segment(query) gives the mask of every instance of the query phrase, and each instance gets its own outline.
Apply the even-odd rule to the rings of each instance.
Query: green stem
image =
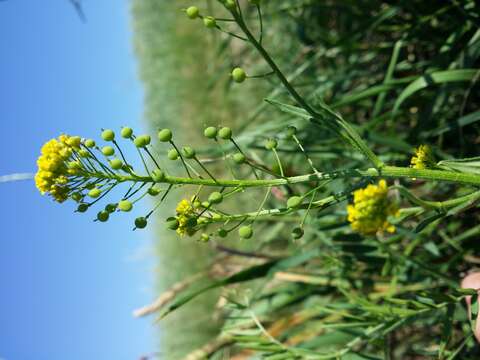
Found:
[[[341,178],[400,178],[421,179],[439,181],[443,181],[480,186],[480,176],[475,174],[454,172],[443,170],[417,169],[406,167],[386,166],[379,170],[371,168],[366,170],[358,169],[352,169],[330,172],[320,172],[316,173],[290,177],[273,179],[257,179],[234,180],[220,179],[215,180],[200,178],[186,178],[170,176],[166,176],[162,183],[178,185],[200,185],[222,187],[257,187],[280,186],[290,184],[306,183]],[[103,179],[114,179],[120,182],[134,181],[150,183],[154,182],[151,177],[132,174],[128,175],[97,173],[92,173],[90,177],[95,177]]]

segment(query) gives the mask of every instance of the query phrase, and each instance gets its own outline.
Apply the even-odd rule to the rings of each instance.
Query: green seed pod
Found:
[[[204,136],[210,139],[215,139],[217,135],[218,131],[216,127],[207,127],[204,131]]]
[[[241,83],[245,81],[247,77],[247,75],[243,69],[239,67],[237,67],[233,69],[231,75],[233,80],[238,83]]]
[[[234,0],[226,0],[224,3],[225,7],[230,10],[235,10],[236,8],[236,4]]]
[[[200,237],[200,241],[204,242],[208,242],[210,240],[210,236],[208,234],[204,233],[202,233]]]
[[[222,127],[218,132],[218,136],[223,139],[226,140],[227,140],[231,139],[232,135],[232,130],[228,127]]]
[[[111,160],[110,159],[109,163],[112,169],[117,170],[121,169],[123,165],[123,163],[120,159],[116,158],[115,158]]]
[[[277,140],[276,140],[272,138],[270,139],[268,139],[265,144],[265,148],[268,150],[272,150],[277,148],[278,144]]]
[[[217,231],[218,236],[222,238],[224,238],[228,235],[228,231],[223,228],[219,228]]]
[[[147,134],[143,134],[145,135],[140,135],[143,137],[145,144],[145,145],[149,145],[151,142],[151,136]]]
[[[210,16],[205,16],[203,20],[204,24],[207,28],[215,28],[216,26],[216,21],[214,17]]]
[[[197,224],[199,225],[208,223],[210,221],[207,218],[203,217],[199,217],[197,220]]]
[[[241,153],[237,153],[233,155],[233,159],[235,163],[240,164],[242,164],[246,162],[246,156]]]
[[[77,208],[77,212],[82,213],[86,212],[87,211],[89,207],[88,204],[84,203],[80,203]]]
[[[291,233],[292,238],[296,240],[302,238],[304,234],[304,230],[302,228],[298,227],[297,227],[293,229]]]
[[[195,150],[192,148],[188,146],[184,147],[182,149],[183,156],[188,159],[191,159],[195,157]]]
[[[114,155],[115,151],[113,147],[109,146],[104,146],[101,151],[102,151],[102,153],[106,156],[110,156]]]
[[[156,182],[161,182],[165,179],[165,175],[163,171],[159,169],[156,169],[151,172],[151,174],[152,180]]]
[[[91,148],[95,147],[96,144],[94,140],[92,139],[88,139],[84,141],[84,145],[89,148]]]
[[[158,139],[162,142],[170,142],[172,139],[173,135],[170,129],[163,129],[158,132]]]
[[[190,229],[195,227],[198,224],[197,219],[196,217],[192,217],[188,218],[185,225],[186,225],[186,227]]]
[[[114,213],[117,208],[117,204],[115,203],[110,203],[105,206],[105,211],[107,211],[109,213]]]
[[[152,187],[150,187],[147,191],[149,195],[153,196],[157,196],[161,191],[162,190],[154,186]]]
[[[75,192],[77,193],[73,193],[71,197],[74,201],[78,202],[82,200],[83,197],[81,193]]]
[[[197,6],[191,6],[186,9],[186,11],[187,17],[190,19],[195,19],[199,17],[200,12]]]
[[[238,231],[240,238],[245,239],[250,239],[253,235],[253,230],[251,226],[249,225],[245,225],[247,226],[241,226]]]
[[[126,139],[130,139],[133,134],[133,129],[129,127],[123,127],[121,130],[121,136]]]
[[[202,207],[205,208],[209,208],[211,205],[212,204],[208,201],[203,201],[201,204]]]
[[[126,212],[132,211],[133,205],[129,200],[122,200],[118,203],[118,207],[121,211]]]
[[[219,192],[214,192],[209,195],[208,201],[213,204],[218,204],[222,202],[223,200],[223,195]]]
[[[139,217],[137,218],[136,218],[134,223],[136,228],[141,229],[145,228],[147,225],[147,219],[144,217]]]
[[[97,198],[101,195],[102,191],[98,188],[94,188],[92,189],[88,192],[88,196],[92,198]]]
[[[286,130],[286,133],[288,137],[293,137],[297,132],[297,128],[293,126],[288,126]]]
[[[179,221],[174,217],[170,217],[166,219],[166,225],[168,229],[173,230],[177,230],[179,226]]]
[[[78,155],[83,158],[88,158],[90,155],[89,151],[85,150],[86,149],[82,149],[78,151]]]
[[[108,221],[109,217],[109,212],[105,211],[100,211],[97,215],[97,217],[98,221],[103,222],[104,222]]]
[[[113,130],[107,129],[103,131],[101,135],[102,139],[106,141],[113,141],[115,137],[115,132],[114,134]]]
[[[75,148],[79,148],[81,143],[81,138],[78,136],[73,136],[69,138],[68,137],[67,144]]]
[[[167,155],[170,160],[177,160],[179,158],[179,154],[177,150],[176,149],[172,149],[170,150],[169,150]]]
[[[200,200],[199,202],[198,198],[194,198],[196,199],[192,201],[192,204],[193,208],[198,209],[202,206]]]
[[[137,136],[134,140],[134,144],[137,148],[141,148],[146,146],[146,139],[142,136]]]
[[[291,196],[287,201],[287,207],[290,208],[296,208],[302,204],[303,200],[303,198],[299,196]]]

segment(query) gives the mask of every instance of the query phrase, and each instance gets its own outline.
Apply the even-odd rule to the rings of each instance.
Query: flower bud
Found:
[[[118,203],[118,207],[121,211],[126,212],[132,211],[133,205],[129,200],[122,200]]]
[[[204,233],[202,233],[200,237],[200,241],[204,242],[208,242],[210,240],[210,236],[208,234]]]
[[[223,195],[219,192],[212,192],[209,196],[208,201],[213,204],[218,204],[222,202],[223,200]]]
[[[207,127],[204,131],[204,136],[210,139],[215,139],[217,135],[218,131],[216,127]]]
[[[177,230],[179,226],[179,221],[174,217],[169,217],[168,219],[167,217],[166,224],[167,228],[171,230]]]
[[[113,147],[109,146],[104,146],[101,151],[102,151],[102,153],[106,156],[110,156],[114,155],[115,151]]]
[[[147,225],[147,219],[144,217],[139,217],[135,219],[135,227],[139,229],[142,229],[146,227]]]
[[[87,211],[89,207],[88,204],[84,203],[80,203],[77,208],[77,212],[82,213],[86,212]]]
[[[194,19],[198,18],[198,17],[200,13],[198,7],[194,6],[191,6],[186,9],[187,18],[188,17],[190,19]]]
[[[182,152],[185,158],[190,159],[194,158],[195,156],[195,150],[192,148],[188,146],[182,148]]]
[[[170,129],[163,129],[158,132],[158,139],[162,142],[170,142],[172,139],[172,133]]]
[[[151,174],[152,180],[156,182],[161,182],[165,179],[165,175],[163,171],[159,169],[156,169],[151,172]]]
[[[100,211],[97,215],[97,217],[98,221],[103,222],[104,222],[108,221],[109,217],[109,212],[105,211]]]
[[[91,148],[95,147],[96,144],[94,140],[92,139],[88,139],[84,141],[84,145],[89,148]]]
[[[240,83],[244,82],[246,80],[247,76],[245,72],[242,68],[238,67],[233,69],[231,74],[232,78],[235,82]]]
[[[129,127],[123,127],[121,130],[121,136],[126,139],[130,139],[133,134],[133,129]]]
[[[216,21],[214,17],[210,16],[205,16],[203,20],[204,24],[207,28],[215,28],[216,26]]]
[[[68,138],[67,143],[68,145],[75,148],[79,148],[81,143],[81,138],[78,136],[73,136]]]
[[[290,208],[296,208],[302,204],[303,200],[303,198],[299,196],[291,196],[287,201],[287,207]]]
[[[113,141],[115,137],[115,135],[113,131],[109,129],[107,129],[103,131],[101,135],[102,139],[106,141]]]
[[[245,239],[250,239],[253,235],[253,230],[251,226],[249,225],[245,225],[247,226],[241,226],[238,231],[240,238]]]
[[[178,151],[176,149],[172,149],[168,151],[168,155],[167,155],[170,160],[177,160],[179,156]]]
[[[98,188],[94,188],[92,189],[88,192],[88,196],[92,198],[98,198],[101,194],[102,191]]]
[[[293,229],[291,233],[292,238],[296,240],[302,238],[304,234],[304,230],[300,227],[297,227]]]
[[[221,138],[225,140],[227,140],[231,139],[232,135],[232,130],[228,127],[224,127],[219,130],[218,135]]]
[[[83,149],[82,149],[78,151],[78,155],[83,158],[86,158],[90,156],[90,154],[87,150]]]
[[[276,140],[272,138],[270,139],[268,139],[265,144],[265,148],[268,150],[272,150],[277,148],[278,144],[277,140]]]
[[[110,159],[109,163],[112,169],[117,170],[121,169],[123,165],[123,163],[120,159],[116,158],[115,158],[111,160]]]
[[[219,228],[217,231],[218,236],[222,238],[224,238],[228,235],[228,231],[227,230],[223,228]]]

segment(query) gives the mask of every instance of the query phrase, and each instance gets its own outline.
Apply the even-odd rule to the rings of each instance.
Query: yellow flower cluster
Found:
[[[369,185],[365,188],[354,191],[354,203],[347,206],[348,220],[351,224],[352,229],[364,235],[373,235],[380,231],[381,232],[385,231],[393,233],[396,227],[387,221],[388,216],[396,215],[399,212],[397,206],[388,199],[388,188],[385,180],[380,180],[378,185]]]
[[[196,215],[193,207],[190,201],[183,199],[177,205],[176,210],[177,216],[176,216],[179,225],[176,231],[180,236],[189,235],[193,235],[194,231],[192,225],[196,218]]]
[[[35,184],[39,191],[43,194],[47,193],[57,201],[62,202],[67,199],[69,190],[68,183],[68,177],[75,174],[78,170],[69,167],[67,163],[71,158],[74,150],[79,149],[81,138],[76,136],[60,135],[58,139],[52,139],[43,145],[41,149],[41,154],[37,161],[38,170],[35,176]]]
[[[435,165],[435,161],[431,148],[427,145],[421,145],[416,149],[415,150],[415,155],[412,157],[411,162],[411,166],[416,169],[424,169],[431,168]]]

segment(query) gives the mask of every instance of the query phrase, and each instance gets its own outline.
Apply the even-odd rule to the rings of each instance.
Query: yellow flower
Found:
[[[80,144],[80,137],[72,137],[63,134],[57,139],[52,139],[43,145],[41,149],[41,154],[37,161],[38,170],[35,176],[36,187],[43,194],[47,193],[57,201],[62,202],[66,200],[69,192],[68,181],[68,177],[73,174],[67,163],[71,158],[73,151],[79,148]]]
[[[177,215],[176,218],[178,221],[179,225],[176,231],[180,236],[188,235],[190,236],[194,234],[196,230],[195,229],[197,215],[195,211],[191,202],[183,198],[177,205],[176,210]]]
[[[365,188],[354,191],[354,203],[347,206],[348,220],[351,224],[352,229],[364,235],[371,235],[385,231],[392,233],[395,231],[395,226],[388,222],[387,218],[398,213],[398,207],[388,199],[388,188],[385,180],[380,180],[378,185],[369,185]]]
[[[416,169],[424,169],[431,168],[435,165],[435,161],[431,148],[427,145],[421,145],[416,149],[415,150],[415,155],[412,157],[411,162],[411,166]]]

